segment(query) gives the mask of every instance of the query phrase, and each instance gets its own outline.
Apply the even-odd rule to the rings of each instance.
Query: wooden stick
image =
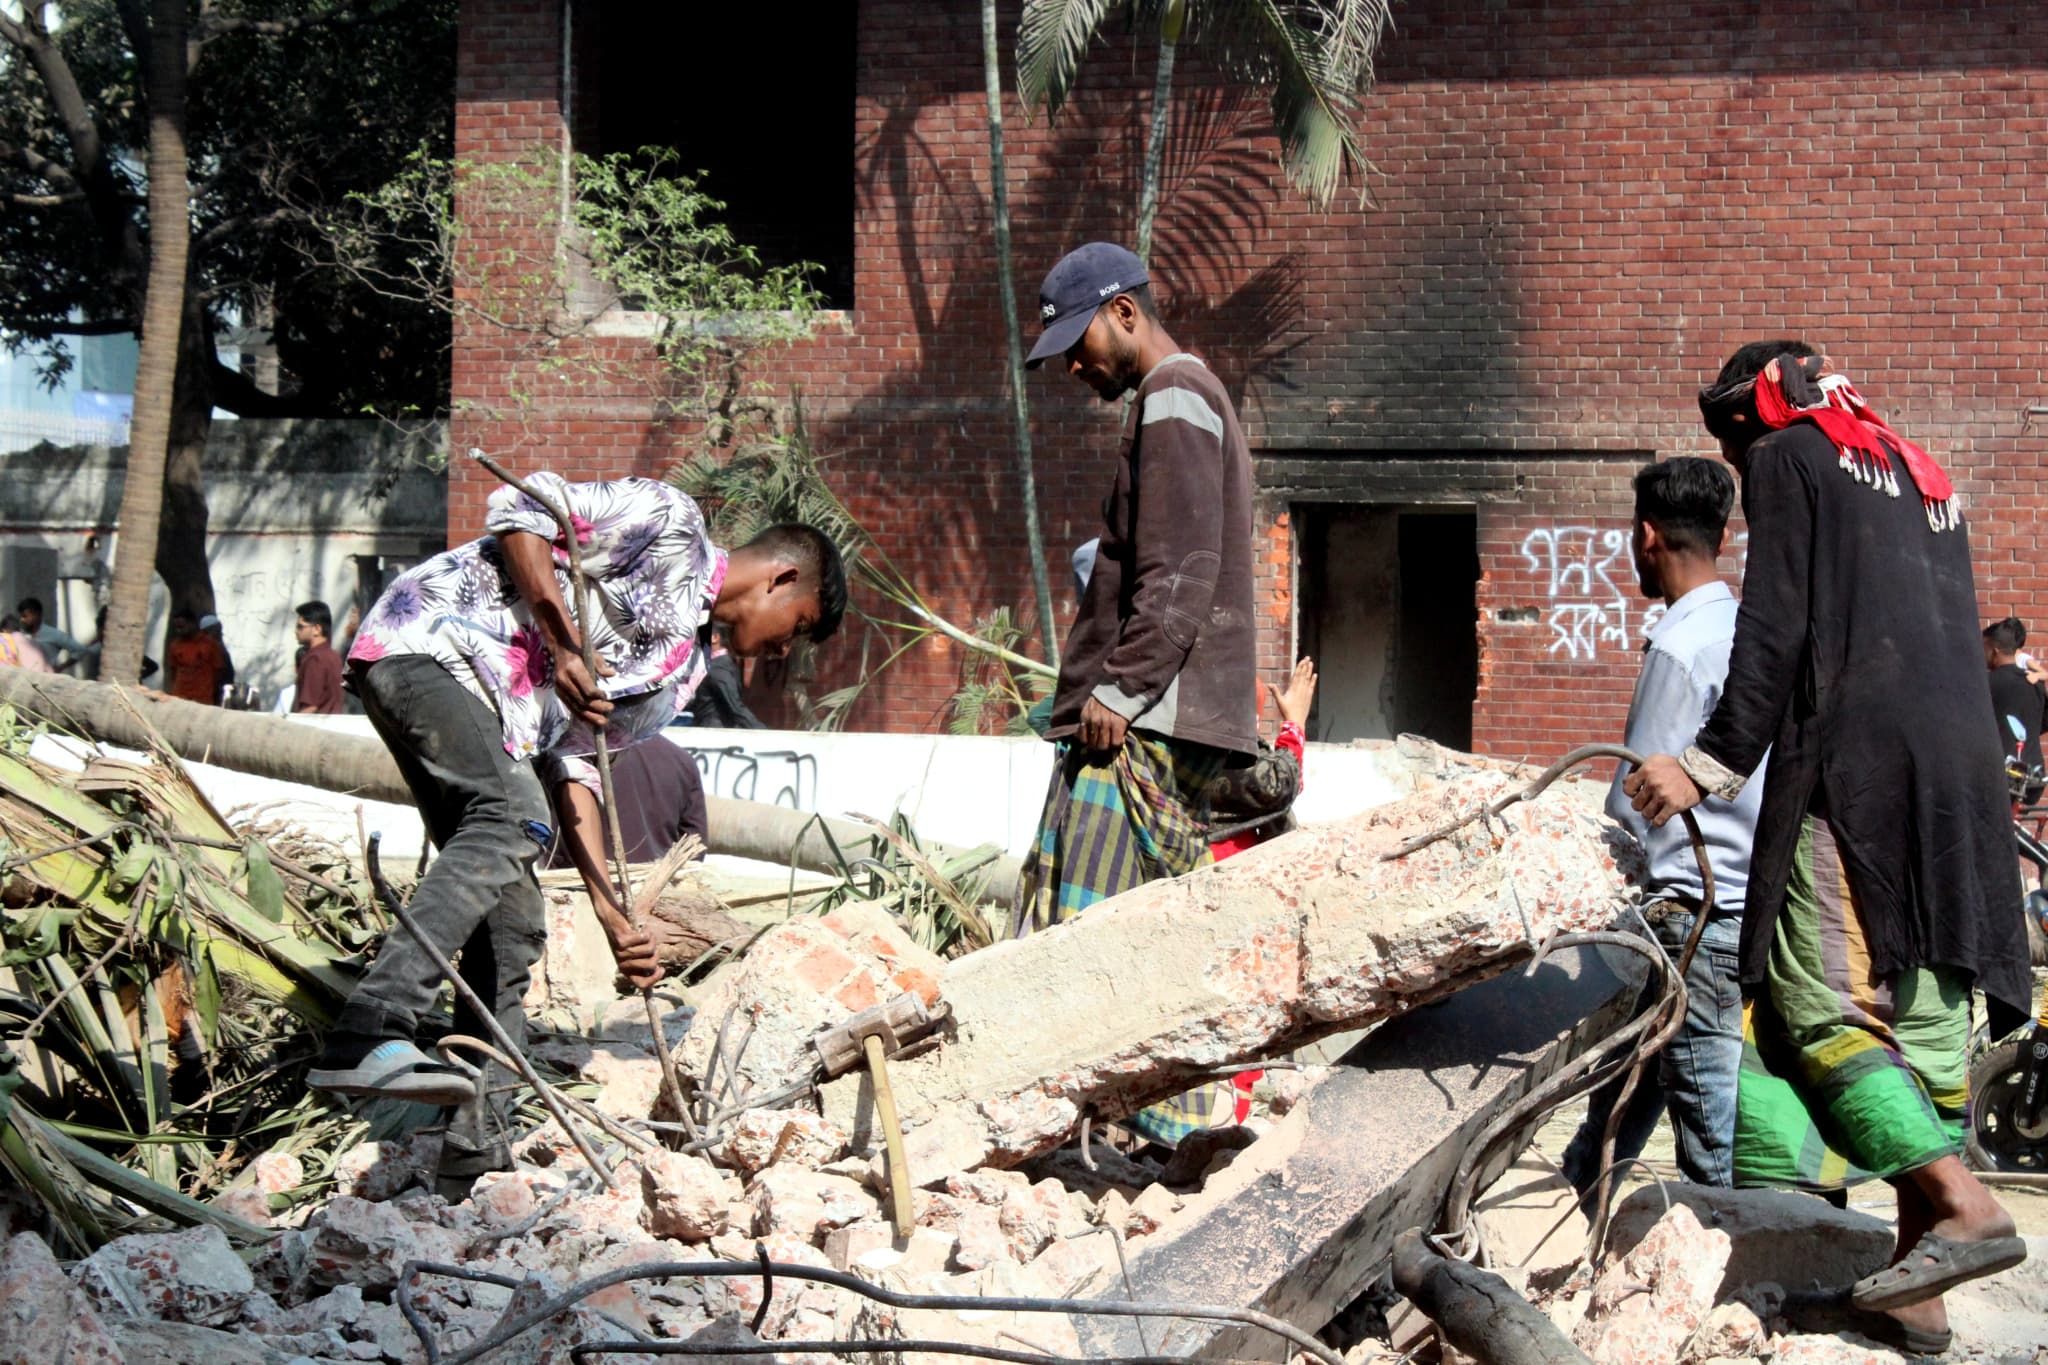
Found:
[[[877,1112],[883,1127],[888,1158],[892,1224],[898,1239],[909,1238],[914,1225],[910,1176],[904,1142],[886,1066],[882,1037],[871,1033],[862,1040],[863,1051],[873,1085]]]

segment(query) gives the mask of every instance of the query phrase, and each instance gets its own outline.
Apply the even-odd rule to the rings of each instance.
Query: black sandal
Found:
[[[1975,1241],[1956,1241],[1930,1231],[1924,1235],[1904,1258],[1859,1280],[1851,1291],[1851,1302],[1860,1309],[1877,1311],[1910,1306],[1939,1296],[1957,1285],[2017,1266],[2027,1258],[2026,1242],[2016,1235]]]

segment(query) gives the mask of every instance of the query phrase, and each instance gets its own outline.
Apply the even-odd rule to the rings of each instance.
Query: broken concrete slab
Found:
[[[115,1341],[94,1310],[86,1294],[70,1282],[41,1238],[25,1231],[10,1238],[0,1256],[0,1365],[121,1365],[123,1357]]]
[[[1397,861],[1381,859],[1403,841],[1503,794],[1522,779],[1483,769],[1428,784],[1413,797],[1334,825],[1302,829],[1218,865],[1116,896],[1068,923],[946,963],[939,984],[957,1027],[942,1048],[889,1066],[915,1178],[921,1181],[979,1164],[1012,1165],[1066,1141],[1084,1114],[1114,1119],[1184,1089],[1214,1069],[1281,1052],[1323,1035],[1389,1017],[1507,963],[1553,932],[1607,927],[1635,895],[1642,858],[1633,840],[1559,788]],[[823,1111],[870,1151],[879,1144],[867,1077],[853,1074],[823,1087]]]
[[[1595,1282],[1585,1318],[1573,1335],[1573,1341],[1599,1365],[1658,1365],[1680,1359],[1681,1349],[1707,1322],[1732,1246],[1727,1232],[1704,1227],[1688,1207],[1676,1203],[1625,1256],[1611,1258]]]
[[[820,1030],[845,1022],[855,1013],[910,991],[929,1003],[936,998],[941,959],[914,943],[883,907],[858,901],[820,917],[795,919],[764,933],[738,962],[717,973],[698,997],[698,1019],[674,1050],[683,1074],[701,1077],[711,1074],[718,1047],[725,1052],[715,1065],[721,1093],[730,1077],[737,1093],[763,1095],[807,1079],[816,1060],[811,1041]]]
[[[243,1316],[254,1300],[268,1301],[256,1288],[250,1270],[218,1228],[208,1225],[171,1233],[148,1233],[119,1237],[101,1247],[74,1269],[73,1278],[103,1313],[212,1327],[230,1324]]]
[[[1133,1239],[1127,1248],[1132,1295],[1139,1298],[1233,1303],[1271,1314],[1315,1332],[1378,1278],[1400,1230],[1434,1224],[1458,1162],[1488,1121],[1626,1018],[1640,987],[1642,966],[1633,955],[1589,949],[1555,951],[1533,976],[1500,976],[1384,1025],[1314,1084],[1292,1110],[1153,1235]],[[1260,1358],[1271,1338],[1215,1323],[1148,1325],[1152,1348],[1193,1358]],[[1130,1323],[1114,1319],[1077,1320],[1077,1330],[1092,1353],[1137,1354],[1143,1350]],[[1495,1164],[1512,1161],[1512,1143]]]

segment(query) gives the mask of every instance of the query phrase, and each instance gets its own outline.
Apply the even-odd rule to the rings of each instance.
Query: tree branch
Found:
[[[375,4],[358,0],[358,4],[348,10],[278,19],[261,19],[245,15],[222,16],[208,6],[200,17],[197,28],[196,45],[201,46],[229,33],[246,32],[275,37],[314,28],[346,26],[382,16],[398,7],[390,0]]]
[[[138,323],[133,318],[109,318],[83,321],[67,321],[50,325],[45,330],[53,335],[98,336],[118,335],[137,332]]]
[[[195,252],[209,250],[241,234],[265,229],[285,221],[311,221],[311,215],[294,207],[283,207],[263,213],[239,215],[222,220],[193,238],[192,248]]]
[[[85,193],[70,169],[28,147],[18,147],[12,144],[0,143],[0,160],[13,160],[29,172],[55,186],[64,199],[82,199]]]
[[[61,124],[73,155],[68,184],[57,184],[59,191],[81,190],[84,204],[99,232],[108,256],[121,267],[139,274],[147,262],[135,218],[107,160],[98,124],[70,65],[41,22],[38,4],[24,4],[18,27],[27,40],[22,50],[40,79]],[[120,0],[125,20],[136,0]],[[36,154],[23,149],[16,157]],[[38,156],[38,160],[51,166],[56,164]],[[135,50],[147,52],[146,43]]]
[[[288,417],[305,415],[303,405],[293,400],[264,392],[245,374],[224,364],[216,356],[211,360],[209,380],[214,404],[241,417]]]

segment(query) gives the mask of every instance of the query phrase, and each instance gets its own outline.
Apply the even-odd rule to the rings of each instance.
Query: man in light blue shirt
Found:
[[[1737,602],[1716,569],[1735,495],[1734,479],[1719,461],[1682,458],[1649,465],[1635,476],[1634,548],[1636,573],[1644,596],[1663,601],[1667,610],[1649,630],[1623,742],[1643,755],[1681,752],[1715,708],[1725,682],[1737,619]],[[1734,801],[1711,797],[1695,809],[1715,878],[1715,903],[1687,978],[1688,1006],[1684,1024],[1638,1087],[1617,1133],[1615,1160],[1640,1154],[1662,1110],[1672,1119],[1678,1165],[1688,1181],[1725,1187],[1731,1184],[1737,1086],[1743,1049],[1738,946],[1753,840],[1764,787],[1762,766]],[[1704,894],[1698,865],[1682,821],[1651,828],[1621,788],[1625,771],[1617,775],[1606,804],[1607,813],[1644,844],[1650,862],[1644,917],[1675,962],[1692,928]],[[1598,1181],[1598,1146],[1619,1088],[1616,1083],[1594,1093],[1585,1122],[1566,1153],[1563,1171],[1583,1193]]]

